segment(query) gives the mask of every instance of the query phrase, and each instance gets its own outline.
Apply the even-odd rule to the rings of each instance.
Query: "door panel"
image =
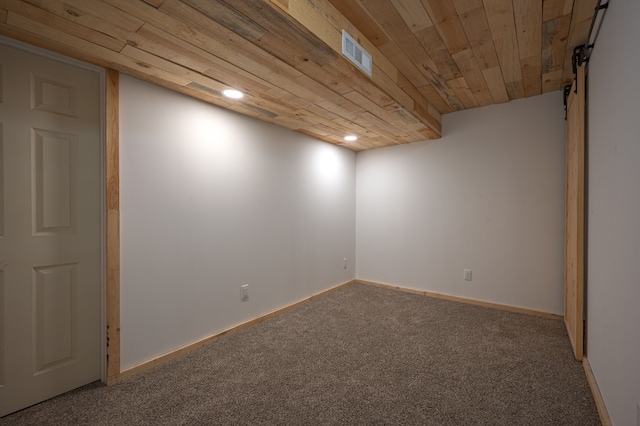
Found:
[[[78,301],[79,297],[77,280],[78,264],[34,267],[34,312],[35,328],[34,332],[35,374],[41,374],[56,368],[60,368],[72,363],[79,361],[79,356],[80,327],[78,315]]]
[[[75,232],[75,224],[77,176],[78,159],[77,154],[77,135],[67,134],[40,129],[33,129],[32,163],[33,201],[34,233],[46,233]]]
[[[101,210],[100,75],[96,72],[0,44],[0,65],[2,69],[0,115],[1,188],[0,217],[4,232],[0,238],[0,285],[2,289],[0,301],[0,343],[2,347],[0,365],[0,416],[4,415],[99,379],[101,375]]]
[[[576,359],[583,360],[583,341],[584,327],[583,323],[584,295],[584,154],[585,142],[584,137],[585,121],[585,70],[583,65],[577,68],[577,75],[567,101],[566,164],[566,202],[565,261],[564,320]]]

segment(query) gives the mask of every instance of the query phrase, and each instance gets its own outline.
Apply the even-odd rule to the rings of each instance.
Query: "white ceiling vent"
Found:
[[[342,53],[353,63],[370,77],[372,76],[372,58],[370,54],[360,46],[343,28],[342,33]]]

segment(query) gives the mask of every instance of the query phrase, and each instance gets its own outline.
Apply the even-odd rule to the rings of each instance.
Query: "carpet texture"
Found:
[[[344,288],[273,318],[233,334],[180,358],[110,387],[95,383],[0,419],[0,425],[373,425],[600,425],[598,413],[580,362],[573,359],[564,324],[559,321],[436,299],[388,289],[356,284]]]

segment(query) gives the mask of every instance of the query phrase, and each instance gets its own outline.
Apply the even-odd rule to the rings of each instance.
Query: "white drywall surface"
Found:
[[[640,40],[640,3],[636,0],[615,0],[610,2],[588,67],[588,207],[586,313],[586,353],[612,421],[614,425],[637,425],[637,404],[640,399],[640,279],[637,270],[640,260],[640,86],[638,74],[640,63],[638,44]]]
[[[355,278],[355,152],[228,111],[123,75],[120,82],[121,266],[121,363],[124,370],[290,304]],[[241,302],[241,287],[249,283],[249,302]],[[343,269],[343,258],[348,258],[348,267]]]
[[[563,287],[565,128],[562,93],[556,92],[532,98],[445,115],[443,119],[444,135],[440,140],[365,151],[357,155],[357,277],[361,279],[559,314],[563,313]],[[472,269],[472,282],[464,281],[464,268]]]

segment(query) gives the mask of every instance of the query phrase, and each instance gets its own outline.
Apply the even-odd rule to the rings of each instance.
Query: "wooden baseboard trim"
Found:
[[[108,378],[106,383],[108,386],[113,385],[155,367],[163,364],[195,350],[241,330],[284,313],[295,308],[327,295],[337,290],[356,283],[355,279],[318,293],[300,301],[231,328],[188,345],[184,347],[150,360],[139,365],[126,370],[118,374]]]
[[[498,304],[470,299],[438,293],[412,289],[393,285],[358,279],[355,282],[362,284],[391,289],[419,295],[451,301],[485,307],[500,310],[547,318],[557,320],[563,320],[562,316],[555,314],[506,305]]]
[[[587,357],[584,355],[582,362],[584,370],[594,398],[601,422],[603,426],[613,426],[610,418],[605,404],[601,394],[597,383],[589,362]]]

